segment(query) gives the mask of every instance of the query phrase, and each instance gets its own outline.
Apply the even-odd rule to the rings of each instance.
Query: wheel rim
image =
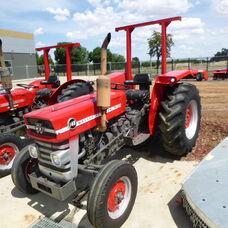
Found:
[[[30,183],[30,179],[29,176],[37,167],[37,159],[33,158],[32,158],[30,159],[29,159],[26,165],[25,170],[25,175],[26,177],[28,182]]]
[[[190,125],[192,118],[192,112],[190,108],[188,107],[186,111],[185,124],[185,128],[188,128]]]
[[[123,215],[130,201],[131,197],[132,187],[130,179],[126,176],[123,176],[114,184],[109,194],[108,198],[107,207],[109,216],[113,219],[116,219]]]
[[[11,143],[5,143],[0,146],[0,163],[1,169],[8,168],[10,168],[11,167],[16,154],[17,153],[19,152],[19,149],[15,144]]]
[[[185,121],[185,132],[186,136],[189,140],[193,138],[196,132],[198,123],[198,109],[197,104],[195,100],[192,100],[189,104],[186,110]]]

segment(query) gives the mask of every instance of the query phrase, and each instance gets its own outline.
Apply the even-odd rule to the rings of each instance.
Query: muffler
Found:
[[[111,39],[111,33],[108,33],[108,34],[104,40],[102,45],[101,48],[101,74],[97,80],[96,79],[97,91],[97,105],[101,111],[101,120],[100,124],[97,128],[98,131],[102,132],[106,131],[107,127],[106,111],[110,106],[110,101],[111,97],[110,95],[111,91],[110,82],[110,78],[104,75],[107,73],[107,48],[109,43]]]

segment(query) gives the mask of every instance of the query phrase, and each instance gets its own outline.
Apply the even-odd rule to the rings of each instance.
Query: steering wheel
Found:
[[[35,88],[40,88],[38,86],[25,84],[16,84],[17,86],[22,87],[26,89]]]

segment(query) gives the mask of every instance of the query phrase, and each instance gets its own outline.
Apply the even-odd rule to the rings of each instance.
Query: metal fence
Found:
[[[228,56],[223,57],[214,57],[196,58],[174,59],[167,59],[167,71],[177,70],[196,69],[207,69],[211,75],[214,69],[228,68]],[[156,61],[150,61],[132,62],[132,70],[133,74],[140,73],[150,73],[155,76],[161,74],[161,63],[158,68]],[[100,68],[100,64],[86,63],[88,64],[72,64],[72,74],[75,76],[86,76],[97,75],[101,74]],[[23,68],[25,73],[24,78],[34,78],[34,72],[38,72],[38,77],[44,75],[44,65],[35,66],[31,66],[27,65],[25,66],[14,66],[10,71],[18,70]],[[111,62],[107,63],[107,73],[116,72],[125,72],[125,63],[116,63]],[[50,69],[55,72],[60,76],[66,75],[66,65],[58,64],[53,64],[55,65],[50,65]]]

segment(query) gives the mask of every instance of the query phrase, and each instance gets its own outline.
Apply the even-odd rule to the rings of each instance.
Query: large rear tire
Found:
[[[16,136],[12,134],[0,134],[0,176],[10,171],[13,164],[13,162],[17,153],[23,148],[23,140]]]
[[[29,177],[29,173],[30,174],[38,168],[38,164],[37,159],[34,159],[30,157],[28,149],[28,146],[26,146],[26,147],[22,149],[18,155],[16,156],[12,167],[11,174],[12,180],[15,186],[22,192],[28,194],[34,194],[38,192],[40,192],[32,187]]]
[[[87,211],[88,217],[92,225],[96,228],[108,228],[106,227],[119,228],[125,222],[129,215],[133,207],[135,200],[137,192],[137,174],[134,167],[130,164],[126,162],[122,161],[115,160],[106,164],[100,172],[96,176],[89,193],[87,204]]]
[[[62,90],[60,95],[57,98],[58,103],[66,101],[71,99],[76,98],[80,96],[88,94],[92,92],[93,92],[93,88],[91,84],[84,82],[77,82],[79,83],[74,83],[70,85],[67,86],[67,88]]]
[[[201,113],[200,97],[197,89],[194,85],[185,83],[180,83],[168,88],[166,100],[161,103],[161,111],[159,115],[161,121],[159,126],[161,139],[164,147],[166,151],[172,154],[181,156],[186,154],[192,150],[195,145],[198,135],[200,125]]]

